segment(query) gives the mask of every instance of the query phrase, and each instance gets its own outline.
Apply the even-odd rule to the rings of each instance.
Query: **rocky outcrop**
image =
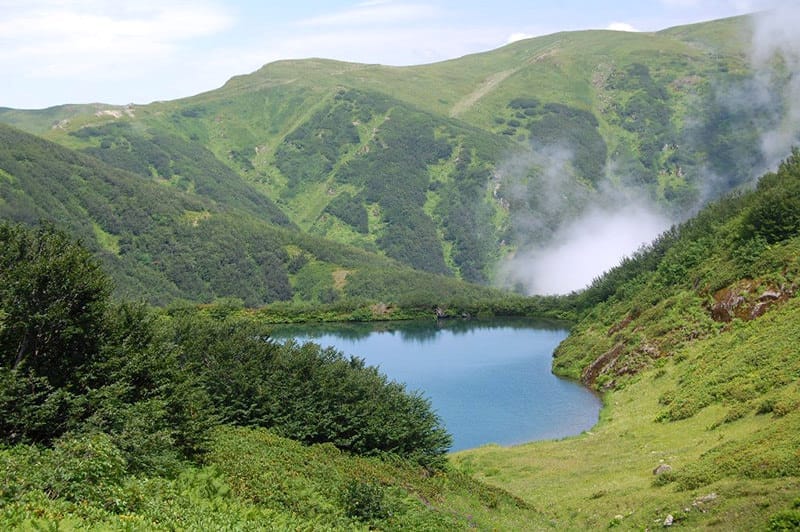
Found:
[[[607,335],[610,337],[626,328],[633,320],[634,318],[633,314],[629,314],[619,322],[614,325],[608,330]]]
[[[745,297],[740,293],[734,289],[730,288],[725,288],[714,294],[714,303],[710,310],[712,319],[719,322],[730,322],[733,318],[737,316],[737,310],[746,303]]]
[[[605,372],[613,366],[624,351],[624,344],[618,343],[611,349],[599,357],[583,371],[581,378],[584,383],[590,386],[594,385],[599,375]]]
[[[796,289],[795,285],[765,288],[758,282],[751,280],[743,280],[729,287],[720,290],[715,293],[709,306],[710,315],[715,321],[727,323],[736,318],[744,320],[752,320],[764,315],[772,306],[787,300],[794,295]]]
[[[707,507],[713,503],[719,498],[715,491],[706,495],[698,497],[693,501],[692,506],[702,512],[705,512]]]
[[[670,465],[662,463],[653,470],[653,475],[657,476],[662,474],[667,473],[672,471],[672,467]]]

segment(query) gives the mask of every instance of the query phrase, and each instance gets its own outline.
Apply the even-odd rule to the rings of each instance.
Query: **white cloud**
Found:
[[[0,24],[0,66],[24,66],[25,75],[36,77],[56,77],[81,73],[101,73],[111,67],[117,65],[116,75],[145,66],[151,62],[165,62],[184,42],[211,35],[229,28],[233,23],[233,18],[220,8],[209,5],[194,5],[164,1],[158,2],[151,1],[106,3],[89,0],[45,0],[20,2],[14,1],[2,3],[5,12]]]
[[[613,22],[608,25],[607,29],[609,30],[627,32],[638,32],[640,31],[630,24],[622,22]]]
[[[506,44],[508,44],[519,41],[535,37],[534,35],[522,32],[515,32],[510,35],[506,41]]]
[[[503,266],[506,275],[513,281],[522,283],[530,294],[564,294],[584,288],[595,278],[619,264],[623,256],[629,256],[643,245],[648,243],[670,226],[669,221],[646,207],[633,205],[612,212],[596,208],[587,210],[581,217],[562,229],[547,247],[522,252]]]

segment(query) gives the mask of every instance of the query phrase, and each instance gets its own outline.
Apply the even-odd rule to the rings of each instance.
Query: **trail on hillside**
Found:
[[[484,79],[482,83],[472,92],[454,104],[449,114],[450,118],[457,118],[465,112],[473,107],[475,103],[498,87],[501,83],[514,74],[526,67],[554,54],[558,43],[555,43],[543,52],[525,61],[524,64],[518,67],[498,72]]]
[[[486,78],[474,91],[463,98],[456,103],[451,110],[449,116],[454,118],[459,116],[471,108],[476,102],[495,89],[501,83],[506,79],[520,70],[520,68],[515,68],[496,73]]]

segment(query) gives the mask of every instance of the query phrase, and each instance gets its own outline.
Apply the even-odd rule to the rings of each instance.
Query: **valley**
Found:
[[[519,273],[528,263],[511,259],[548,246],[589,209],[612,210],[616,204],[633,204],[672,221],[682,221],[704,203],[751,181],[787,154],[793,138],[782,135],[783,146],[765,149],[760,141],[776,131],[798,131],[781,117],[791,116],[791,84],[780,64],[758,64],[748,59],[752,20],[740,17],[648,34],[596,31],[561,33],[514,43],[500,49],[435,64],[412,67],[388,67],[321,60],[283,61],[270,64],[251,74],[233,78],[219,89],[179,100],[118,108],[100,105],[60,107],[41,111],[0,110],[0,120],[172,189],[244,209],[258,222],[290,224],[307,234],[363,249],[419,270],[481,284],[509,287],[528,293],[536,286]],[[734,96],[749,92],[764,94],[752,106]],[[213,289],[202,298],[239,296]],[[96,221],[104,232],[119,237],[118,230]],[[320,294],[304,294],[319,302]],[[261,303],[275,298],[264,294]]]
[[[764,17],[749,15],[649,32],[573,31],[520,40],[494,50],[425,65],[397,67],[316,59],[275,61],[210,91],[176,100],[123,106],[70,104],[39,110],[0,109],[0,527],[159,530],[257,529],[504,530],[654,529],[795,530],[800,526],[800,321],[800,167],[796,49],[765,36]],[[365,358],[321,345],[276,340],[276,326],[329,322],[351,324],[416,320],[467,327],[495,318],[557,319],[571,328],[552,356],[552,372],[602,396],[600,422],[578,435],[511,446],[488,445],[451,452],[453,441],[429,397],[394,380]],[[491,340],[499,361],[509,337]]]

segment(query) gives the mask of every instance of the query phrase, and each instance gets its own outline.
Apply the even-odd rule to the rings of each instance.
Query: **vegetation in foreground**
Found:
[[[528,505],[496,488],[490,488],[448,468],[445,455],[451,441],[425,398],[393,382],[362,361],[313,344],[275,343],[261,323],[184,306],[157,313],[141,305],[111,301],[109,280],[87,250],[50,225],[36,229],[0,224],[0,500],[0,525],[4,528],[186,529],[205,530],[229,527],[245,529],[448,529],[474,526],[519,528],[542,517]]]
[[[450,529],[472,527],[515,529],[620,527],[638,529],[671,524],[696,528],[792,530],[800,520],[800,383],[798,278],[800,267],[800,152],[796,152],[774,173],[764,176],[756,190],[727,198],[706,208],[693,220],[673,230],[565,303],[585,315],[556,353],[553,367],[607,393],[601,424],[579,437],[510,448],[486,447],[445,458],[449,439],[424,398],[407,392],[361,362],[313,345],[275,344],[263,324],[246,313],[178,306],[156,313],[140,305],[111,301],[108,278],[88,251],[51,227],[0,226],[0,344],[2,356],[0,483],[0,519],[6,527],[70,526],[86,528],[214,528],[232,523],[241,528],[260,528],[266,522],[280,528]]]
[[[397,458],[391,460],[356,456],[341,451],[329,444],[305,445],[276,435],[266,429],[220,426],[211,431],[203,459],[196,463],[184,463],[171,476],[130,472],[115,445],[102,433],[64,438],[51,449],[20,444],[0,451],[0,522],[4,529],[56,528],[102,530],[262,530],[266,529],[339,530],[447,530],[472,528],[523,529],[533,523],[544,523],[543,516],[525,503],[502,490],[484,485],[457,471],[428,473],[416,464]]]
[[[797,530],[800,525],[800,361],[796,344],[800,338],[800,300],[795,298],[800,282],[800,157],[797,150],[776,172],[763,176],[757,190],[732,196],[712,205],[600,279],[580,296],[590,309],[555,353],[554,369],[605,392],[605,405],[599,425],[578,437],[552,442],[540,442],[508,449],[489,447],[458,453],[452,460],[461,470],[509,491],[535,507],[544,508],[560,529],[589,529],[611,527],[652,530],[668,522],[690,528]]]
[[[409,393],[359,361],[316,346],[272,343],[263,323],[243,311],[175,306],[157,314],[140,305],[111,302],[107,278],[89,252],[52,227],[1,226],[0,312],[2,367],[0,478],[0,519],[5,527],[68,526],[103,529],[214,528],[232,523],[241,528],[313,528],[446,529],[474,527],[508,529],[654,528],[668,523],[694,528],[792,530],[800,523],[800,360],[797,356],[800,259],[800,152],[795,152],[776,172],[763,177],[757,189],[716,202],[564,303],[584,316],[557,352],[553,367],[607,393],[600,425],[578,437],[507,448],[490,446],[445,457],[449,441],[425,399]]]

